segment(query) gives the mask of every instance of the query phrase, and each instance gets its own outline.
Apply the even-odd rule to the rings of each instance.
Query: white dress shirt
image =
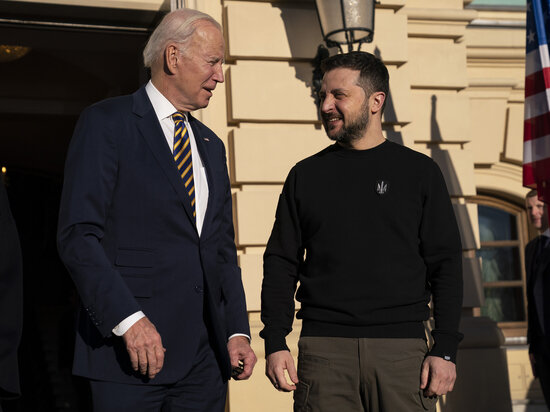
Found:
[[[199,153],[193,131],[188,122],[187,113],[183,113],[185,117],[185,123],[190,139],[193,168],[193,176],[195,188],[195,196],[196,202],[195,206],[196,214],[196,225],[200,237],[207,206],[209,192],[205,168]],[[173,152],[175,124],[171,117],[177,110],[155,87],[150,80],[145,88],[163,131],[169,148]]]

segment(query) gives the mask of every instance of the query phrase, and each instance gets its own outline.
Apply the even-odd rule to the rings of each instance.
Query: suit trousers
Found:
[[[191,333],[201,333],[202,335],[195,361],[189,373],[179,381],[168,385],[140,384],[136,385],[90,380],[94,412],[217,412],[223,412],[225,408],[227,389],[227,382],[223,380],[219,366],[214,353],[210,345],[206,328],[201,331],[195,331]]]
[[[427,343],[422,339],[394,339],[319,337],[301,337],[299,341],[298,374],[299,381],[294,396],[294,412],[332,412],[336,411],[357,412],[434,411],[438,398],[426,398],[420,389],[420,380],[421,366],[427,352]]]

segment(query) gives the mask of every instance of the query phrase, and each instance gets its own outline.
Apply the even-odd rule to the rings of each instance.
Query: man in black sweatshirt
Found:
[[[428,157],[386,140],[382,133],[381,119],[388,91],[389,77],[387,69],[379,59],[369,53],[353,52],[330,57],[323,62],[324,79],[320,94],[323,125],[329,137],[337,143],[297,164],[289,173],[279,201],[275,222],[264,257],[264,276],[262,288],[262,317],[267,361],[266,374],[277,390],[294,392],[294,411],[416,411],[435,410],[436,398],[452,390],[456,376],[455,366],[457,347],[462,337],[458,330],[462,301],[461,245],[456,221],[442,174],[436,164]],[[294,295],[299,282],[296,298],[302,305],[296,317],[303,319],[299,348],[298,374],[285,340],[292,327],[294,312]],[[435,327],[432,332],[434,344],[428,351],[423,321],[429,318],[431,297],[433,301]],[[286,381],[285,370],[292,382]]]

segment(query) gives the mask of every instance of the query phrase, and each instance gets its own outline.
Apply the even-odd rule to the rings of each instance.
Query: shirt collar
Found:
[[[550,238],[550,228],[548,228],[540,235],[548,237]]]
[[[150,79],[145,88],[146,92],[150,100],[154,110],[159,122],[169,117],[174,113],[178,111],[173,105],[153,84]],[[183,112],[186,121],[188,121],[188,117],[187,112]]]

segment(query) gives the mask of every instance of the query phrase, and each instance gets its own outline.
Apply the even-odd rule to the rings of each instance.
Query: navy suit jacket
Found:
[[[18,233],[12,217],[6,192],[0,179],[0,399],[15,397],[20,393],[17,352],[22,332],[23,310],[22,300],[23,296],[22,269],[22,261]]]
[[[550,296],[544,296],[543,283],[543,279],[550,269],[550,248],[545,248],[540,257],[540,261],[537,265],[535,271],[534,263],[540,246],[539,244],[542,240],[540,235],[527,244],[525,251],[526,272],[527,282],[528,312],[528,324],[527,337],[530,344],[530,351],[536,351],[538,342],[537,337],[546,336],[550,335],[550,331],[545,331],[544,324],[544,299],[550,299]]]
[[[231,196],[224,145],[213,132],[193,117],[189,119],[206,172],[209,188],[208,204],[200,238],[194,223],[189,198],[151,103],[143,87],[132,95],[108,99],[85,109],[78,122],[67,154],[64,184],[59,217],[58,240],[59,252],[77,287],[82,303],[79,315],[73,370],[75,374],[99,380],[131,383],[146,382],[157,384],[174,382],[184,377],[192,365],[199,343],[199,326],[205,320],[223,377],[229,379],[231,369],[226,345],[228,337],[235,333],[250,334],[240,270],[237,265],[232,218]],[[132,371],[128,355],[121,339],[112,334],[112,328],[139,309],[143,311],[156,327],[166,349],[164,367],[154,380],[149,381]]]

